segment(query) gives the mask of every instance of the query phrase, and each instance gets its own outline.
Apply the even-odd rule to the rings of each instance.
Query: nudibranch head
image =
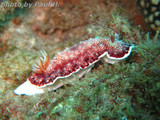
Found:
[[[28,77],[27,81],[17,88],[14,92],[19,95],[22,94],[28,95],[32,95],[36,94],[43,93],[45,89],[52,90],[54,90],[60,87],[65,84],[67,84],[67,81],[62,78],[66,78],[71,81],[77,80],[76,79],[75,75],[79,78],[83,76],[84,74],[90,70],[97,61],[102,60],[108,63],[114,64],[114,63],[119,61],[120,60],[124,59],[129,56],[133,47],[133,45],[128,44],[124,42],[117,40],[114,41],[109,38],[90,38],[89,40],[80,42],[81,43],[77,44],[70,48],[68,48],[63,51],[59,53],[51,60],[50,60],[48,55],[43,51],[41,51],[43,57],[41,57],[37,63],[33,65],[33,70],[34,74],[29,77]],[[62,83],[61,80],[65,80]]]

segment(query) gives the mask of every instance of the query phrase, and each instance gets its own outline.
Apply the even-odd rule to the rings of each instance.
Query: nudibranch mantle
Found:
[[[15,94],[20,95],[32,95],[37,94],[44,93],[45,89],[49,90],[54,90],[68,83],[68,81],[73,81],[81,77],[92,68],[97,61],[102,60],[108,63],[113,64],[119,61],[124,59],[130,55],[131,51],[134,46],[124,42],[117,40],[114,41],[109,38],[90,38],[89,40],[83,41],[78,44],[77,44],[70,48],[67,48],[63,51],[59,53],[51,60],[50,61],[49,57],[45,51],[41,51],[43,57],[40,57],[39,61],[35,64],[34,63],[32,71],[33,69],[34,74],[27,78],[27,81],[25,82],[17,88],[14,92]],[[63,79],[67,77],[67,80]]]

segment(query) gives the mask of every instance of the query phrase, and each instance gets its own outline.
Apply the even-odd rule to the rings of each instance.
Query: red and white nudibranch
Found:
[[[33,70],[34,74],[27,78],[27,81],[25,82],[17,88],[14,92],[15,94],[20,95],[31,95],[43,93],[45,89],[49,90],[54,90],[62,86],[68,82],[69,81],[73,81],[81,77],[93,67],[95,63],[101,60],[105,61],[105,62],[113,64],[118,61],[124,59],[129,56],[133,47],[134,46],[116,39],[115,41],[114,41],[109,38],[90,38],[89,40],[83,41],[78,44],[77,44],[70,48],[66,48],[63,52],[58,53],[51,61],[45,51],[41,51],[43,57],[40,57],[39,61],[37,63],[33,65]],[[67,80],[63,79],[67,77]]]

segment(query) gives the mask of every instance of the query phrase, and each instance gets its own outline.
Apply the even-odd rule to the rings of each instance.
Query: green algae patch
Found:
[[[36,57],[36,55],[30,52],[25,51],[21,50],[13,50],[15,51],[8,52],[3,56],[1,56],[0,61],[0,65],[1,73],[0,75],[1,79],[5,80],[9,80],[10,79],[12,81],[16,80],[20,81],[28,76],[31,71],[31,66],[33,63],[33,61]]]

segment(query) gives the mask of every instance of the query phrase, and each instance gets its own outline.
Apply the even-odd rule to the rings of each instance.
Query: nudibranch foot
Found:
[[[50,61],[49,57],[45,51],[41,51],[43,57],[40,57],[39,61],[33,66],[33,71],[34,73],[30,76],[28,78],[26,82],[17,88],[14,92],[18,95],[24,94],[25,95],[32,95],[37,94],[44,93],[44,90],[55,90],[65,84],[68,84],[68,82],[72,82],[80,78],[86,73],[90,71],[90,70],[94,65],[94,64],[100,60],[102,60],[108,63],[114,64],[114,63],[124,59],[130,55],[131,51],[134,46],[124,42],[117,40],[114,41],[109,38],[90,38],[89,40],[83,41],[78,44],[77,44],[70,48],[67,48],[63,51],[59,53],[51,60]]]
[[[72,82],[79,78],[80,78],[86,73],[90,71],[93,66],[93,65],[89,67],[88,68],[79,70],[78,72],[68,77],[67,76],[67,80],[62,79],[62,78],[57,80],[53,85],[49,85],[45,87],[43,87],[41,88],[34,85],[30,83],[30,81],[28,80],[18,87],[14,92],[15,94],[20,95],[26,95],[30,96],[31,95],[44,93],[45,89],[46,90],[50,91],[55,90],[60,87],[64,85],[64,84],[68,84],[68,82]]]

